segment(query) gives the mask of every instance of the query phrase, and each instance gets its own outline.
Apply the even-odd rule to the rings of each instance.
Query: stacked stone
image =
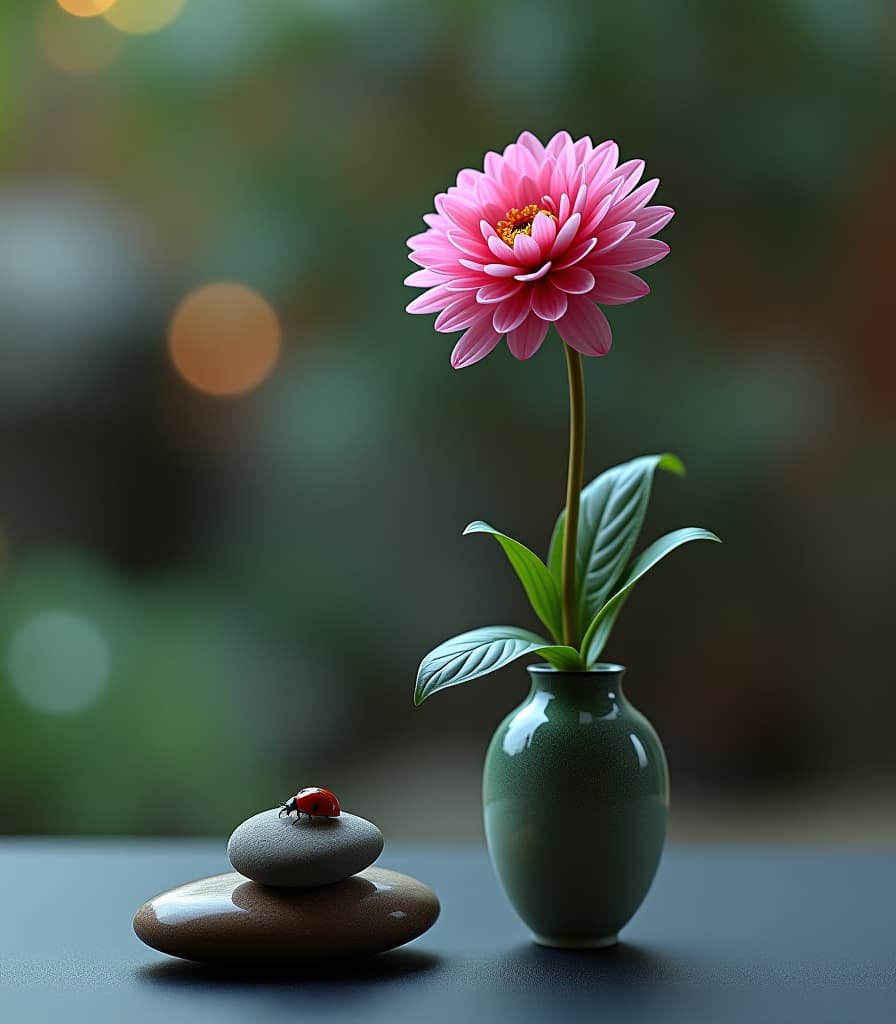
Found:
[[[282,807],[260,812],[239,825],[230,837],[227,850],[234,872],[196,880],[155,897],[136,911],[133,928],[140,939],[157,950],[181,958],[209,962],[268,963],[287,960],[294,964],[378,953],[405,944],[426,931],[437,919],[440,907],[434,892],[411,876],[372,866],[385,846],[382,833],[371,821],[343,811],[335,817],[282,816]]]

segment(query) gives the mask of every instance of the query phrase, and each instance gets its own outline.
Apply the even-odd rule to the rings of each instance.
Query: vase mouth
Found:
[[[527,670],[532,674],[559,675],[595,675],[618,674],[625,672],[625,666],[615,663],[599,662],[590,668],[577,670],[560,669],[546,663],[537,663],[527,666]]]

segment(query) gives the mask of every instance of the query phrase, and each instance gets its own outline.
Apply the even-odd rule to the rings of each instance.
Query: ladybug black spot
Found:
[[[318,811],[320,806],[318,802],[315,802],[312,806],[312,810],[316,812],[317,811]]]

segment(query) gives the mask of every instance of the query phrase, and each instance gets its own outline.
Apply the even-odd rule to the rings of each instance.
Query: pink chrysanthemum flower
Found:
[[[574,141],[567,132],[558,132],[546,146],[528,131],[501,153],[487,153],[483,172],[464,168],[453,187],[435,197],[436,212],[423,218],[429,229],[408,239],[411,260],[423,268],[406,277],[405,284],[429,289],[406,306],[409,313],[439,313],[434,326],[440,332],[465,331],[452,352],[452,367],[465,368],[487,356],[505,334],[512,354],[523,361],[538,351],[552,322],[566,344],[586,355],[603,356],[611,349],[611,327],[599,306],[628,303],[649,294],[649,286],[633,272],[663,259],[670,247],[653,237],[674,215],[667,206],[647,206],[660,180],[655,178],[635,188],[645,169],[641,159],[618,164],[618,147],[610,140],[595,147],[587,137]]]

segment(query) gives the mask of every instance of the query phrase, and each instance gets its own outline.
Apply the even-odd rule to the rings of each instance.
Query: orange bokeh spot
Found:
[[[187,0],[117,0],[114,4],[110,5],[105,15],[106,20],[121,32],[140,35],[154,33],[166,27],[179,16]]]
[[[103,13],[113,6],[116,0],[57,0],[59,6],[68,13],[78,17],[94,17]]]
[[[74,75],[88,75],[102,70],[114,62],[123,51],[126,38],[109,26],[105,21],[86,17],[73,18],[60,6],[51,5],[43,8],[37,19],[36,32],[39,47],[48,62],[59,71]]]
[[[170,325],[169,350],[173,364],[184,380],[200,391],[217,396],[233,396],[253,390],[269,376],[279,357],[282,335],[278,316],[265,298],[251,288],[235,283],[222,282],[207,285],[189,294],[176,309]]]

